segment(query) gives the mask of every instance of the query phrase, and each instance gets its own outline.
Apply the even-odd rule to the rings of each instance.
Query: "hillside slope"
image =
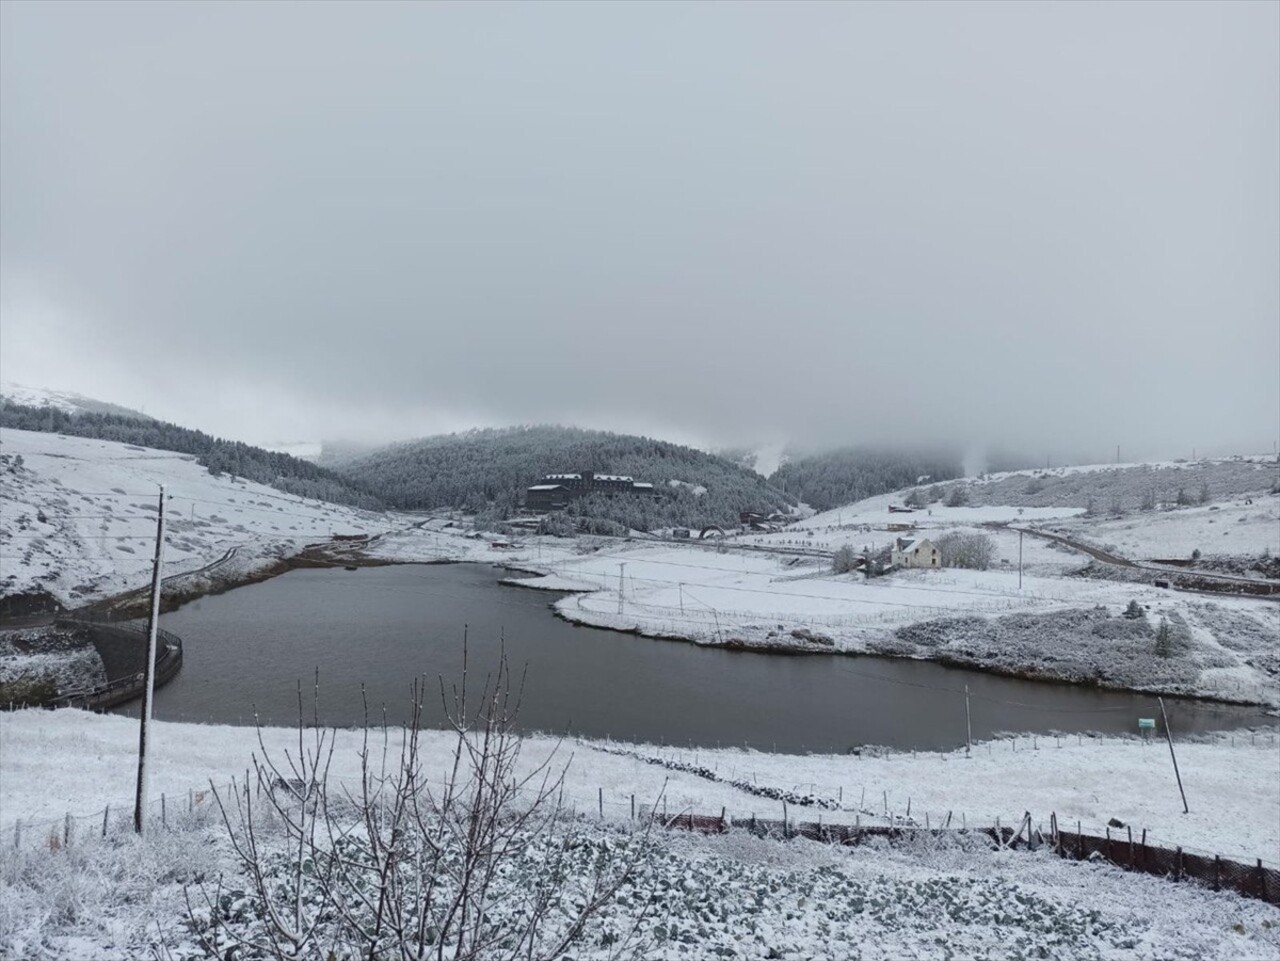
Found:
[[[294,456],[212,436],[203,432],[152,419],[52,405],[36,406],[8,402],[0,407],[0,427],[59,434],[130,444],[194,456],[197,462],[214,474],[225,473],[274,487],[287,493],[370,509],[382,507],[378,499],[365,490],[327,469]]]
[[[516,509],[526,488],[548,473],[586,470],[625,475],[654,484],[662,496],[657,502],[623,498],[592,505],[593,513],[632,527],[649,528],[674,524],[735,523],[740,510],[770,511],[786,509],[792,500],[754,473],[723,458],[690,448],[649,438],[554,426],[480,430],[426,439],[387,447],[340,467],[338,472],[373,491],[395,507],[414,509],[450,507],[511,512]]]
[[[287,495],[268,487],[225,475],[214,476],[192,456],[100,440],[3,428],[0,437],[0,603],[20,597],[49,597],[65,608],[147,584],[155,534],[158,485],[164,484],[170,497],[164,573],[171,575],[211,565],[225,556],[241,570],[269,564],[333,533],[382,532],[390,523],[385,515]]]

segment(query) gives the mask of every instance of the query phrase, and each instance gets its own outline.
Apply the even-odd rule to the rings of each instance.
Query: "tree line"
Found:
[[[933,482],[963,476],[960,455],[941,452],[905,451],[866,447],[848,447],[837,450],[800,457],[784,463],[769,479],[770,483],[817,510],[827,510],[916,484],[924,476]]]

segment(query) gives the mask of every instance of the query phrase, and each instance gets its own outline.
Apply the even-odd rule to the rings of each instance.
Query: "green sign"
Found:
[[[1139,730],[1151,729],[1154,730],[1156,726],[1154,718],[1138,718],[1138,726]]]

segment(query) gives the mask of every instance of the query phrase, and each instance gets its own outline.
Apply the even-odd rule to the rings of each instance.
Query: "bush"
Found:
[[[945,506],[950,507],[958,507],[963,506],[967,503],[968,499],[967,491],[964,485],[958,484],[951,487],[946,498]]]
[[[50,704],[58,695],[56,684],[51,679],[43,678],[22,677],[0,684],[0,704],[8,705],[12,704],[15,708],[44,706]]]

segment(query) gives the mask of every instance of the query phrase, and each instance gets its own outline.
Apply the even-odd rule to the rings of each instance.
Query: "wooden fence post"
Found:
[[[1215,865],[1214,886],[1214,890],[1221,890],[1221,860],[1220,855],[1215,855]]]
[[[1134,848],[1132,828],[1131,825],[1127,826],[1128,838],[1129,854],[1128,861],[1129,859],[1128,869],[1132,871],[1134,867]]]
[[[22,819],[20,817],[15,823],[14,846],[16,850],[20,847],[21,837]]]
[[[603,819],[603,788],[598,786],[598,809],[600,818]]]
[[[1176,852],[1176,865],[1175,880],[1181,881],[1183,878],[1183,849],[1179,846]]]
[[[70,847],[72,829],[72,819],[70,814],[67,811],[64,817],[64,830],[63,839],[64,847]]]
[[[631,816],[631,820],[635,821],[635,796],[633,793],[630,797]]]
[[[108,823],[110,807],[109,804],[104,808],[103,816],[102,831],[103,838],[107,837],[108,829]]]

